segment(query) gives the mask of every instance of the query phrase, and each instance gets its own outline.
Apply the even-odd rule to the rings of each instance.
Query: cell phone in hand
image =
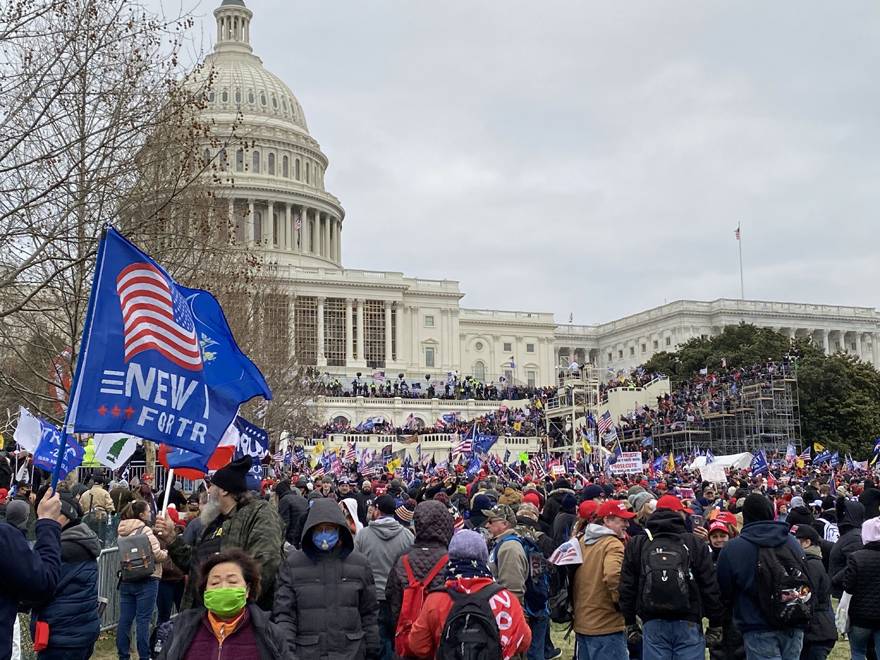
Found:
[[[704,518],[702,515],[694,514],[691,517],[694,526],[703,526],[704,522]]]

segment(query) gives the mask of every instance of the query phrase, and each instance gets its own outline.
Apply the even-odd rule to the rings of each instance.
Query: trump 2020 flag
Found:
[[[246,477],[249,490],[259,490],[262,479],[262,471],[261,462],[269,452],[269,437],[267,432],[238,415],[235,420],[234,424],[239,430],[239,442],[234,455],[235,460],[249,454],[252,458],[252,466]]]
[[[767,460],[766,455],[763,449],[761,449],[753,455],[751,466],[751,475],[754,476],[764,473],[769,473],[769,464]]]
[[[62,433],[58,428],[42,419],[37,418],[41,426],[41,439],[33,454],[33,464],[48,471],[53,471],[57,465],[62,442]],[[84,449],[71,435],[65,434],[65,448],[59,471],[59,478],[63,479],[75,468],[82,464],[84,453]]]
[[[258,368],[238,349],[218,301],[208,292],[179,285],[155,261],[110,227],[102,236],[67,419],[67,432],[122,433],[206,455],[211,455],[242,403],[258,395],[271,399],[271,392]]]

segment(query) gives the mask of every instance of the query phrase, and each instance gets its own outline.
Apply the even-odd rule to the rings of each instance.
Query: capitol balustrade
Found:
[[[372,417],[381,416],[389,420],[396,426],[404,426],[410,414],[426,426],[430,426],[444,414],[457,413],[461,419],[468,420],[496,411],[502,406],[512,409],[523,408],[531,403],[529,399],[480,400],[472,399],[461,400],[433,398],[429,399],[420,399],[400,397],[390,397],[386,398],[357,396],[351,397],[317,396],[312,404],[316,409],[322,419],[334,419],[341,416],[346,418],[350,424],[355,425]]]
[[[313,448],[320,443],[328,449],[336,449],[354,444],[359,449],[367,449],[380,452],[390,445],[392,453],[404,449],[414,460],[420,451],[422,455],[429,454],[439,461],[446,459],[453,447],[460,439],[459,434],[439,433],[430,433],[407,436],[384,434],[355,434],[337,433],[324,438],[314,438],[302,440],[304,447]],[[513,456],[523,452],[533,454],[545,449],[545,438],[537,436],[500,436],[489,451],[501,458],[508,449]]]

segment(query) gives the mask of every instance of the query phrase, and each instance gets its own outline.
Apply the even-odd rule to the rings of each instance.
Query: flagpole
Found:
[[[737,232],[738,245],[739,259],[740,279],[741,287],[741,300],[744,300],[744,285],[743,268],[742,247],[741,224],[742,223],[738,223]]]
[[[163,499],[163,503],[161,513],[164,516],[166,512],[169,502],[171,485],[173,484],[174,472],[174,468],[169,468],[169,469],[166,475],[165,491]]]

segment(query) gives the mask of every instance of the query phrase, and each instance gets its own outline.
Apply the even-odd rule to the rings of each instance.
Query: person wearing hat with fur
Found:
[[[86,660],[91,657],[94,645],[100,633],[100,618],[96,607],[98,574],[97,559],[101,551],[101,543],[91,528],[81,522],[82,515],[79,505],[71,492],[61,492],[61,510],[56,519],[61,526],[61,575],[54,592],[50,597],[33,605],[30,624],[32,635],[38,621],[49,625],[49,637],[47,650],[38,653],[38,658],[52,658],[61,657],[73,660]]]
[[[155,530],[160,539],[168,544],[168,553],[177,566],[191,575],[182,607],[200,606],[195,588],[197,582],[197,567],[210,555],[232,548],[240,548],[249,554],[261,567],[261,594],[257,604],[269,610],[273,601],[275,576],[282,558],[283,543],[281,520],[274,506],[248,491],[246,480],[252,461],[251,456],[244,456],[216,471],[211,479],[207,501],[200,509],[201,530],[194,544],[189,545],[184,542],[182,536],[175,533],[173,521],[167,516],[159,516],[156,521]]]
[[[469,594],[476,593],[496,583],[487,565],[488,555],[486,544],[479,533],[469,530],[462,530],[453,536],[448,548],[449,562],[444,589],[431,592],[427,596],[419,615],[410,632],[409,645],[418,658],[432,658],[436,656],[447,617],[454,606],[450,590]],[[532,643],[532,632],[527,623],[520,602],[507,590],[503,588],[488,601],[499,628],[501,647],[501,657],[506,660],[525,653]]]
[[[381,648],[380,656],[381,660],[390,660],[393,654],[393,644],[396,622],[391,619],[390,606],[386,600],[386,587],[388,578],[397,557],[411,548],[414,541],[413,534],[394,517],[398,507],[393,496],[387,494],[379,497],[375,500],[373,508],[373,520],[354,538],[354,549],[366,557],[372,569],[379,606],[379,632]]]

